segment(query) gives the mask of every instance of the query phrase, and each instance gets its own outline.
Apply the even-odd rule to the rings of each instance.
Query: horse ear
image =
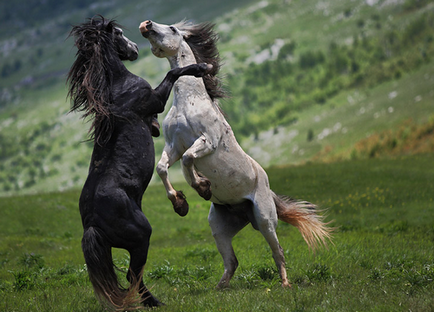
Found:
[[[112,22],[110,21],[111,22],[107,23],[106,29],[105,29],[108,33],[112,33],[115,27],[114,26]]]

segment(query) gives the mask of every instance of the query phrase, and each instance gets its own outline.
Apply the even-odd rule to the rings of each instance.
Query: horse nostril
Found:
[[[147,21],[142,22],[139,27],[139,29],[142,34],[147,32],[148,31],[152,28],[152,22],[149,20],[145,20]]]

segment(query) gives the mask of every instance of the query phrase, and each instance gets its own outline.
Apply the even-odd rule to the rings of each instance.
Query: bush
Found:
[[[307,141],[310,142],[313,140],[314,136],[313,130],[311,129],[309,129],[308,132],[307,137]]]
[[[323,53],[320,51],[312,52],[314,51],[308,51],[300,55],[300,58],[299,63],[301,68],[303,69],[312,68],[319,64],[323,63],[325,61],[325,57]]]

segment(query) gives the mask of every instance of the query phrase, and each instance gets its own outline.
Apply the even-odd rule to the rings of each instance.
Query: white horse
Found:
[[[276,234],[278,218],[298,228],[308,245],[313,249],[326,242],[331,236],[331,230],[315,212],[316,206],[310,203],[276,195],[270,188],[267,174],[257,162],[244,152],[238,143],[230,126],[225,119],[218,105],[217,99],[224,96],[217,77],[219,69],[219,55],[216,46],[217,37],[212,24],[206,23],[194,25],[183,22],[171,26],[159,24],[148,20],[140,24],[140,30],[143,36],[150,41],[153,54],[160,58],[167,58],[172,69],[202,62],[210,64],[214,67],[204,79],[187,76],[180,77],[174,86],[174,100],[171,108],[163,122],[163,129],[166,143],[161,158],[157,166],[157,172],[160,176],[176,212],[182,216],[188,213],[188,205],[182,192],[175,190],[168,179],[168,168],[181,158],[181,165],[185,179],[203,198],[212,202],[208,219],[217,247],[224,261],[224,273],[216,288],[227,287],[238,265],[232,245],[232,238],[249,223],[264,236],[270,247],[284,287],[290,287],[287,277],[284,255]]]

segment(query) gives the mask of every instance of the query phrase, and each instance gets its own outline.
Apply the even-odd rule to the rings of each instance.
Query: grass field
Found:
[[[190,213],[183,219],[174,213],[161,185],[152,185],[145,194],[143,208],[153,227],[149,257],[145,272],[145,281],[159,299],[167,304],[158,311],[428,311],[434,310],[433,292],[434,288],[434,179],[433,154],[407,157],[361,160],[327,164],[307,164],[302,166],[269,168],[270,184],[276,192],[311,201],[328,210],[328,220],[334,220],[334,226],[338,227],[334,236],[334,245],[315,254],[311,253],[295,228],[280,222],[278,229],[278,235],[286,256],[288,274],[293,286],[291,290],[281,289],[278,276],[268,247],[261,235],[249,226],[237,235],[233,242],[240,264],[229,289],[220,292],[214,289],[223,271],[222,261],[217,251],[206,220],[209,204],[201,199],[184,184],[176,185],[186,192],[190,205]],[[79,191],[71,192],[0,198],[0,311],[103,311],[94,296],[87,274],[80,247],[82,229],[77,206]],[[125,271],[129,257],[122,249],[114,252],[115,261],[121,271]]]

